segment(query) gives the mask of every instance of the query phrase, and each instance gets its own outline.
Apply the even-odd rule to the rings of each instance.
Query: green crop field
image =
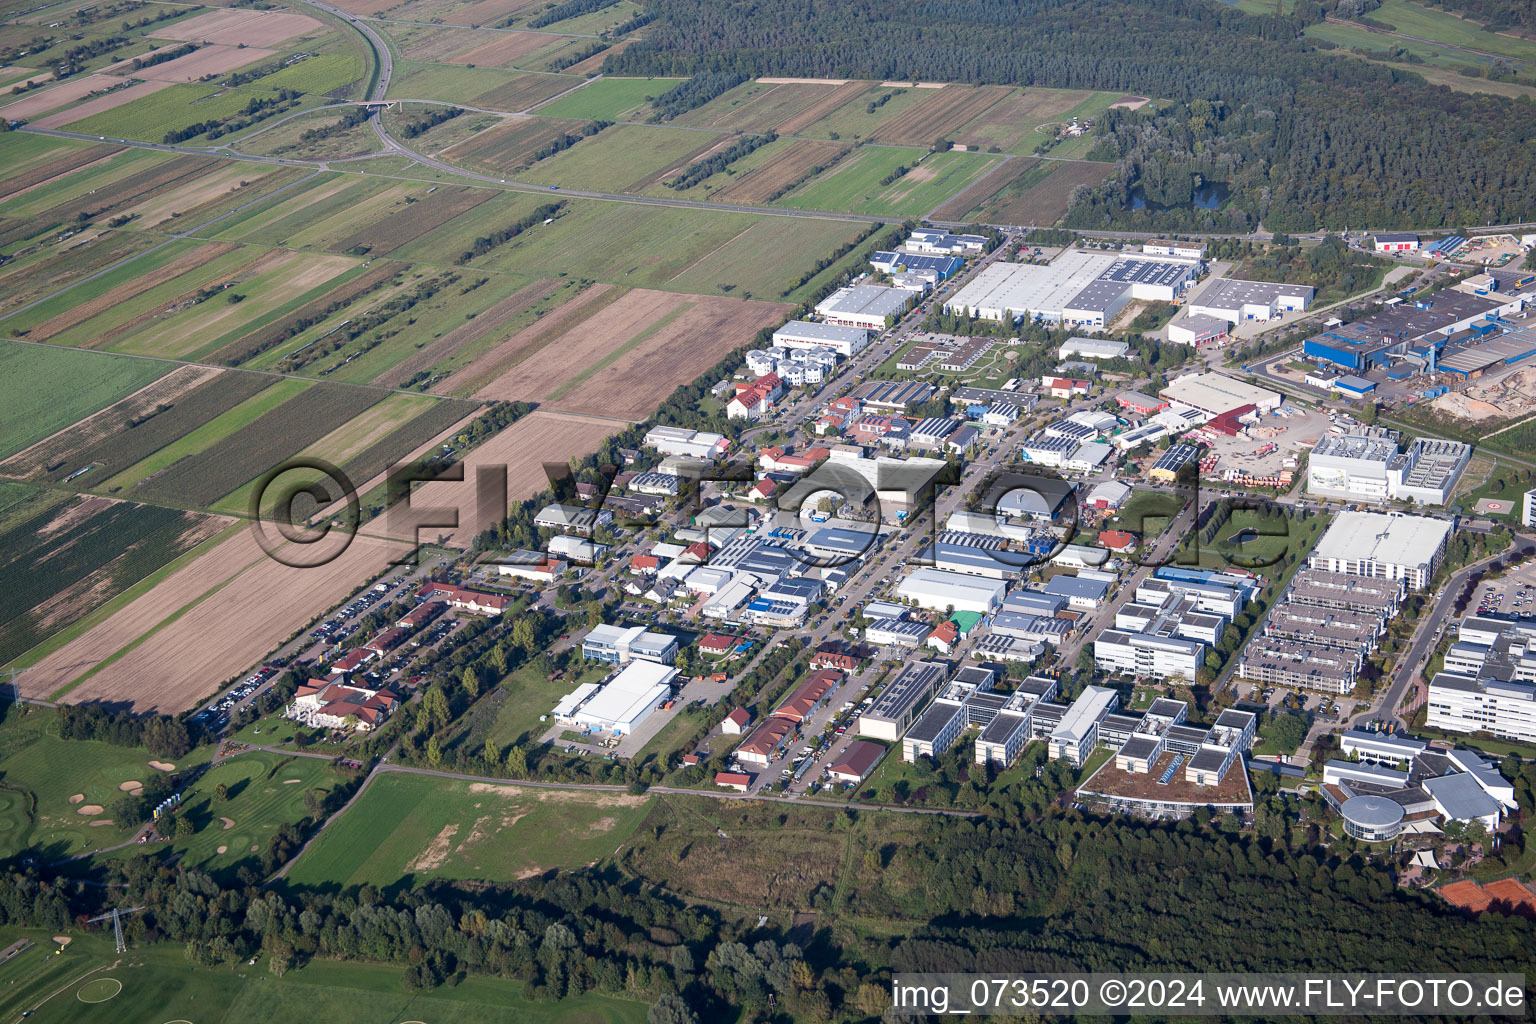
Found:
[[[183,537],[194,524],[188,513],[125,502],[94,503],[49,490],[15,507],[6,518],[6,528],[0,532],[0,664],[10,661],[106,599],[159,568],[186,549]]]
[[[1464,20],[1449,11],[1433,10],[1407,0],[1385,0],[1381,7],[1369,14],[1372,19],[1391,25],[1399,32],[1472,50],[1495,54],[1527,64],[1536,63],[1536,40],[1521,39],[1498,33],[1484,32],[1478,23]],[[1395,37],[1386,37],[1400,43]]]
[[[779,204],[792,208],[832,210],[898,217],[924,215],[967,187],[970,183],[995,166],[999,158],[958,152],[933,153],[925,156],[918,150],[869,146],[860,149],[827,172],[809,181],[779,200]],[[911,170],[887,184],[882,181],[903,165]]]
[[[361,798],[319,838],[291,869],[287,880],[296,885],[390,885],[421,882],[431,878],[512,878],[604,859],[628,838],[645,811],[647,797],[474,783],[433,777],[385,773],[375,778]]]
[[[235,388],[237,392],[227,394],[236,404],[198,423],[198,418],[206,411],[211,411],[213,398],[226,396],[208,396],[201,387],[189,399],[201,396],[200,400],[184,401],[163,416],[175,418],[167,422],[184,428],[186,432],[174,431],[170,441],[130,463],[126,462],[137,451],[126,451],[121,454],[122,464],[115,460],[107,466],[107,471],[122,470],[97,488],[105,494],[120,494],[137,482],[171,465],[182,458],[198,454],[309,387],[311,382],[295,379],[277,379],[254,374],[241,374],[242,380],[233,380],[219,389]],[[237,396],[253,383],[269,382],[244,399]],[[149,427],[162,417],[155,417],[138,430]],[[150,440],[159,440],[159,434],[151,434]],[[108,454],[116,454],[116,449],[109,449]]]
[[[537,225],[473,261],[474,270],[525,274],[534,269],[543,277],[566,276],[640,287],[709,292],[777,300],[780,291],[798,279],[800,267],[782,254],[731,252],[730,265],[713,272],[712,253],[724,246],[735,251],[738,237],[769,217],[732,211],[631,205],[550,195],[510,194],[485,203],[470,213],[416,240],[395,254],[399,258],[439,264],[451,263],[474,235],[518,220],[543,203],[558,201],[566,205],[551,225]],[[816,238],[824,228],[816,220],[789,219]],[[692,287],[703,279],[703,288]]]
[[[158,142],[168,133],[191,125],[233,117],[253,101],[270,98],[282,88],[298,90],[311,97],[320,97],[359,79],[364,71],[361,58],[353,54],[322,54],[245,85],[227,89],[213,83],[178,84],[133,101],[123,106],[70,123],[68,130],[85,134],[103,134],[110,132],[116,137]]]
[[[540,109],[538,114],[561,117],[616,121],[628,119],[647,105],[652,98],[660,95],[680,83],[684,79],[669,79],[603,78],[581,88]]]
[[[123,796],[122,783],[147,780],[158,771],[147,764],[151,757],[143,748],[114,746],[103,742],[60,740],[53,711],[47,709],[7,704],[0,726],[0,767],[5,785],[0,790],[0,852],[9,857],[30,846],[42,860],[51,860],[122,842],[125,833],[114,825],[91,825],[92,821],[108,820],[111,803]],[[208,748],[201,748],[176,764],[180,770],[207,758]],[[81,808],[102,807],[100,813],[80,814]]]
[[[326,383],[314,384],[298,395],[209,446],[199,454],[183,458],[140,486],[139,493],[150,499],[191,507],[208,507],[364,411],[385,397],[382,391]]]
[[[571,188],[615,192],[641,191],[659,175],[686,164],[692,154],[729,141],[728,136],[664,127],[625,125],[607,129],[590,138],[584,139],[565,151],[536,163],[518,174],[520,180]]]
[[[477,98],[507,85],[522,76],[518,71],[429,63],[407,60],[396,60],[388,94],[392,98],[427,99],[462,103],[496,109],[494,104],[481,104]],[[572,79],[571,85],[580,80]]]
[[[172,364],[12,342],[0,343],[0,456],[8,456],[128,395],[168,372]]]
[[[62,954],[47,929],[7,929],[3,941],[30,940],[33,944],[0,966],[0,1015],[11,1021],[36,1008],[29,1020],[42,1024],[159,1024],[163,1021],[186,1021],[201,1024],[255,1020],[323,1022],[327,1024],[394,1024],[401,1021],[453,1021],[457,1024],[645,1024],[647,1003],[592,993],[570,996],[557,1002],[525,1000],[518,987],[495,977],[473,976],[427,993],[405,989],[399,965],[318,961],[287,971],[280,979],[268,972],[264,960],[253,966],[202,968],[189,965],[181,943],[134,946],[127,962],[113,952],[110,933],[83,934],[75,928]]]

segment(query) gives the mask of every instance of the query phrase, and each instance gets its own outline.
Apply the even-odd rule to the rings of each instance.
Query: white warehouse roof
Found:
[[[581,724],[628,733],[654,710],[655,706],[669,691],[671,682],[678,674],[677,668],[652,662],[634,661],[592,696],[573,718]]]
[[[920,606],[932,609],[952,607],[956,610],[986,613],[996,608],[1001,601],[1007,586],[1002,581],[931,568],[921,568],[912,573],[898,586],[898,594],[903,598],[916,601]]]

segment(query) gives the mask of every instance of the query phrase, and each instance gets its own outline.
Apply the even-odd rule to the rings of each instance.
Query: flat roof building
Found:
[[[775,331],[772,337],[774,345],[803,350],[823,349],[833,351],[845,358],[849,358],[861,351],[868,342],[869,331],[862,327],[794,320],[787,323]]]
[[[1279,394],[1218,373],[1209,372],[1189,374],[1173,379],[1158,394],[1171,403],[1192,408],[1211,418],[1249,406],[1263,412],[1278,408],[1282,401]]]
[[[1451,531],[1450,522],[1428,517],[1347,511],[1339,513],[1309,556],[1308,565],[1312,568],[1366,577],[1403,580],[1409,589],[1420,590],[1426,588],[1444,556]]]
[[[589,696],[570,716],[574,724],[627,736],[653,712],[670,691],[671,685],[679,670],[670,666],[648,661],[632,661],[614,677]]]
[[[970,611],[987,614],[995,610],[1001,603],[1007,585],[1003,581],[937,569],[921,568],[908,575],[899,586],[897,592],[901,598],[912,601],[920,607],[937,610],[951,608],[957,611]]]
[[[1089,685],[1073,703],[1049,736],[1049,755],[1053,758],[1064,758],[1075,766],[1081,766],[1097,744],[1099,726],[1105,717],[1119,705],[1119,693],[1111,688]]]
[[[884,330],[891,318],[897,318],[907,310],[916,296],[911,291],[874,285],[863,284],[838,289],[816,306],[816,312],[832,324],[876,331]]]
[[[1267,321],[1285,313],[1305,310],[1311,303],[1316,291],[1310,286],[1228,279],[1214,282],[1197,298],[1191,301],[1188,308],[1189,315],[1207,317],[1224,322]]]
[[[894,678],[885,685],[872,705],[859,716],[857,730],[859,735],[895,742],[908,730],[947,677],[948,669],[944,663],[920,660],[908,662]]]

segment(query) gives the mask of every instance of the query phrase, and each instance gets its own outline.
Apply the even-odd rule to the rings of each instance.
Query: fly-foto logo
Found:
[[[744,492],[757,481],[750,465],[707,463],[677,477],[676,505],[682,524],[710,533],[754,529],[760,519],[773,516],[784,551],[808,568],[830,569],[860,561],[894,534],[925,531],[912,561],[988,572],[1026,570],[1055,560],[1071,543],[1092,545],[1093,536],[1085,534],[1078,484],[1047,470],[993,470],[957,499],[952,489],[964,481],[958,465],[935,459],[827,460],[804,476],[776,489],[763,510],[702,517],[720,497]],[[1148,541],[1130,556],[1138,567],[1199,566],[1203,559],[1250,571],[1276,565],[1289,555],[1289,511],[1261,498],[1238,495],[1205,504],[1197,478],[1188,474],[1172,491],[1141,490],[1113,526]],[[253,533],[267,556],[295,568],[313,568],[335,561],[353,541],[361,521],[361,500],[345,472],[319,458],[294,458],[268,472],[257,483],[248,507]],[[463,462],[446,466],[418,461],[392,466],[386,478],[382,533],[412,546],[396,564],[416,564],[424,531],[474,536],[495,530],[508,516],[508,466],[480,463],[471,478]],[[619,468],[606,465],[578,480],[568,463],[545,463],[552,517],[538,524],[554,533],[592,534],[600,529],[642,530],[658,523],[611,499]],[[465,496],[456,504],[421,504],[417,484],[448,484]],[[720,544],[707,542],[703,563]],[[951,525],[954,513],[965,515],[957,528]]]

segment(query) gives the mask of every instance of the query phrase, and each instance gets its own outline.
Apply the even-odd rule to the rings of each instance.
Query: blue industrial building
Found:
[[[1495,298],[1454,292],[1443,292],[1408,303],[1398,303],[1349,324],[1337,326],[1305,340],[1303,346],[1304,356],[1320,365],[1329,364],[1361,375],[1373,368],[1387,366],[1428,342],[1432,346],[1443,343],[1447,337],[1497,315],[1508,303]]]

